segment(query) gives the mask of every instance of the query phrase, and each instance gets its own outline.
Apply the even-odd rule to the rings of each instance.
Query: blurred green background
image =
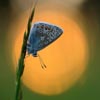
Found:
[[[100,17],[100,1],[98,0],[82,0],[85,2],[82,2],[82,3],[78,9],[78,10],[81,14],[82,18],[83,18],[81,24],[83,23],[83,25],[82,25],[85,31],[85,33],[88,39],[89,51],[90,56],[88,64],[86,73],[85,74],[85,82],[81,87],[78,82],[68,91],[60,95],[54,96],[47,96],[39,95],[30,91],[30,90],[23,86],[23,96],[24,94],[23,100],[52,100],[58,99],[56,100],[100,100]],[[11,47],[11,45],[7,45],[7,36],[9,36],[8,34],[9,26],[13,20],[14,20],[19,16],[21,12],[23,12],[27,9],[28,9],[27,7],[23,9],[23,7],[19,7],[19,3],[17,6],[16,0],[0,0],[0,100],[14,100],[15,92],[15,75],[12,69],[12,62],[9,49],[7,53],[7,49]],[[67,2],[71,0],[62,0],[60,1],[62,2],[64,1],[67,6]],[[81,0],[74,0],[77,1],[83,1]],[[40,1],[42,2],[46,1],[44,0]],[[31,3],[27,6],[29,7]],[[24,5],[24,1],[23,4],[21,5]],[[71,2],[73,2],[72,0],[71,1]],[[22,1],[24,0],[20,0]],[[57,0],[55,1],[57,2]],[[60,0],[58,0],[59,2]],[[73,5],[72,6],[73,8]]]

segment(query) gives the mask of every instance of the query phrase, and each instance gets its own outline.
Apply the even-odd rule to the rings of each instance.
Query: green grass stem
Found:
[[[22,86],[21,82],[21,78],[23,74],[25,65],[24,66],[24,61],[26,54],[27,41],[29,36],[31,27],[32,21],[34,17],[35,9],[36,3],[32,10],[31,14],[28,21],[27,28],[24,33],[23,42],[20,55],[17,68],[16,73],[16,93],[15,100],[22,100],[22,96],[23,97],[22,95],[21,84]]]

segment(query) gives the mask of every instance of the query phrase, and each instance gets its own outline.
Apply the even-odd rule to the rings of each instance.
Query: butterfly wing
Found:
[[[36,23],[32,26],[28,40],[28,44],[27,49],[28,47],[27,51],[28,49],[28,53],[33,53],[33,54],[49,45],[50,44],[54,41],[60,37],[63,32],[63,30],[57,26],[47,23],[43,22],[38,22]]]
[[[37,32],[37,27],[35,27],[35,24],[34,24],[31,29],[30,32],[27,43],[27,48],[28,54],[36,54],[36,53],[38,50],[38,44],[40,40],[40,38],[36,36]]]
[[[40,29],[37,29],[36,37],[40,38],[39,39],[37,47],[38,51],[44,48],[53,42],[60,37],[63,32],[63,30],[57,26],[47,23],[46,23],[40,22],[42,23],[38,23],[36,24],[40,27],[37,27]]]

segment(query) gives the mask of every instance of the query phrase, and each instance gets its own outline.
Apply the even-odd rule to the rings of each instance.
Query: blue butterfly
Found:
[[[27,49],[28,55],[31,54],[35,57],[40,56],[36,53],[40,50],[41,50],[46,47],[57,39],[62,35],[63,31],[61,28],[55,25],[49,23],[43,22],[37,22],[33,24],[31,28],[27,44]]]

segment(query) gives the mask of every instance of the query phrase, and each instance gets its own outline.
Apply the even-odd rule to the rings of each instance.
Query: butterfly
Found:
[[[35,57],[39,56],[40,57],[37,53],[39,51],[43,49],[52,43],[56,40],[62,35],[63,31],[61,28],[55,25],[45,22],[37,22],[33,24],[31,28],[27,43],[27,51],[29,56],[31,54]]]

